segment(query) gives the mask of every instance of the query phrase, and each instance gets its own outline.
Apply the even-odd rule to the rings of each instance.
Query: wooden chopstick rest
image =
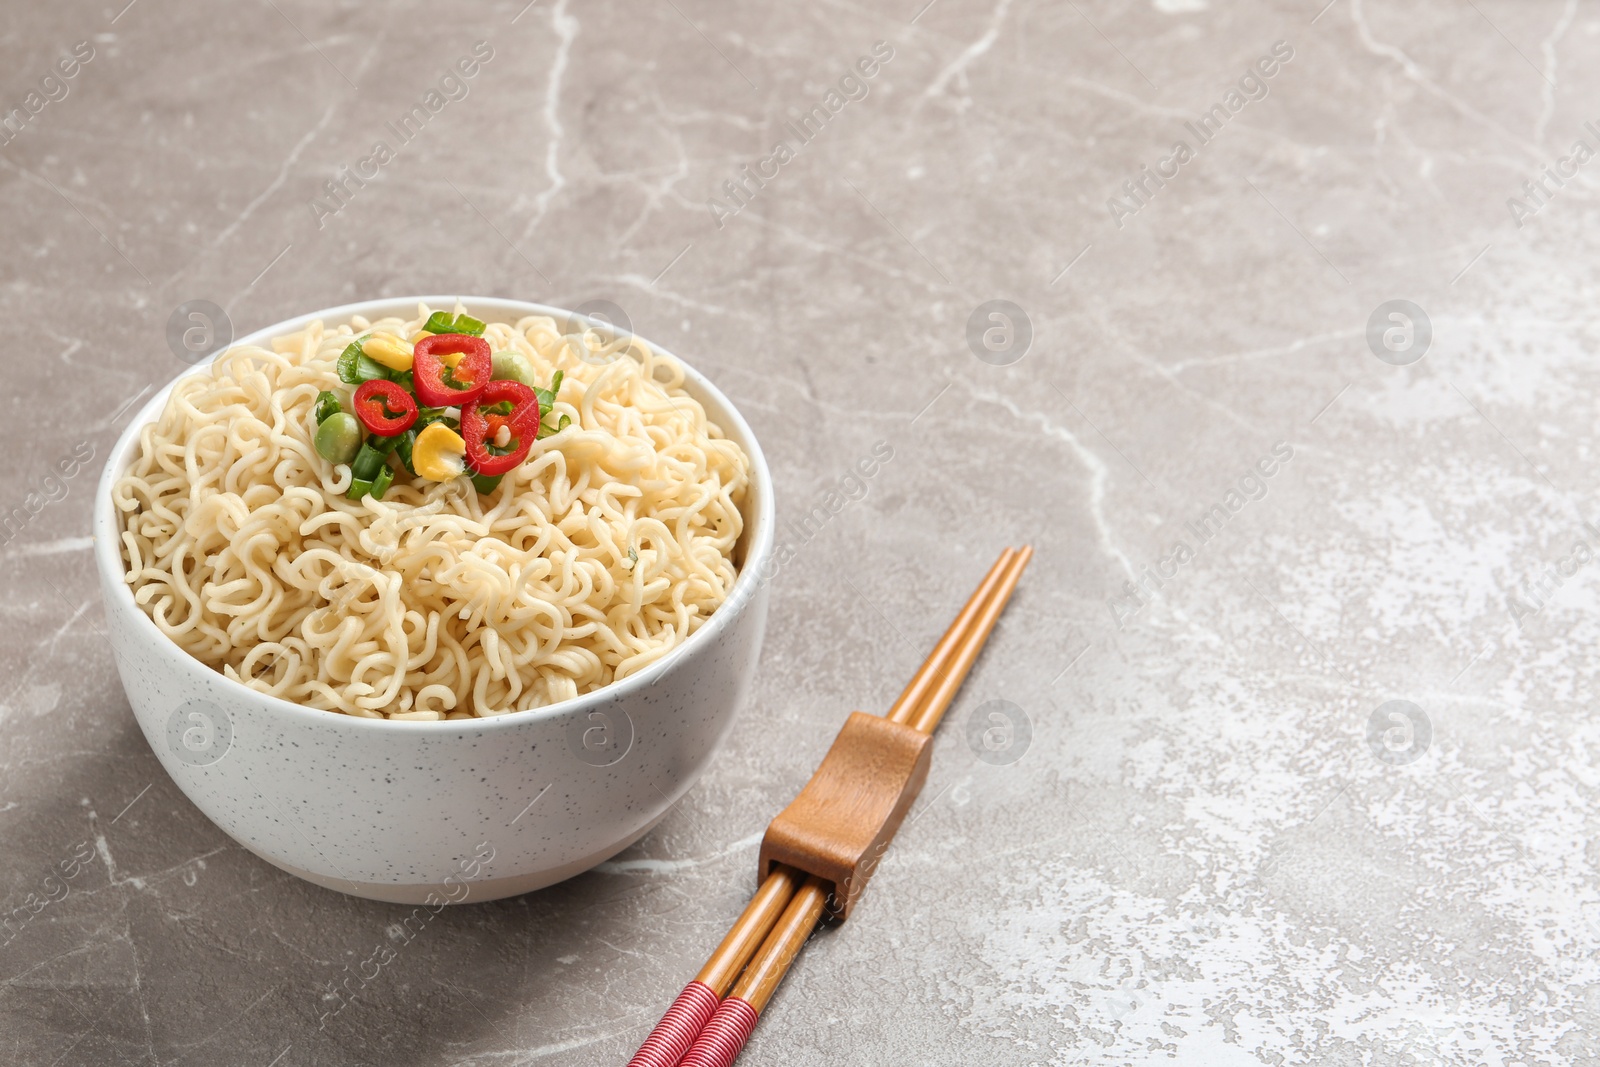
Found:
[[[827,914],[843,921],[859,898],[884,851],[924,785],[931,765],[932,735],[898,722],[857,711],[851,714],[819,767],[794,801],[771,822],[763,838],[758,859],[758,877],[764,880],[775,864],[785,864],[830,883],[832,891]]]

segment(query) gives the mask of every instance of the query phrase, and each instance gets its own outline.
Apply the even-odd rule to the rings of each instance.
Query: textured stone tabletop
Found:
[[[1600,8],[1569,2],[930,1],[802,5],[263,2],[9,0],[0,45],[0,318],[9,330],[0,549],[0,1062],[7,1064],[622,1064],[749,895],[760,831],[805,780],[850,709],[883,710],[1002,545],[1031,541],[1039,554],[940,734],[928,786],[854,918],[816,938],[784,984],[742,1064],[1590,1064],[1600,1062],[1600,760],[1596,342]],[[87,531],[95,478],[135,399],[184,369],[167,345],[168,316],[191,299],[222,305],[237,334],[344,300],[432,291],[618,304],[637,330],[703,368],[748,415],[773,465],[793,560],[778,576],[756,690],[712,768],[654,832],[611,862],[548,891],[444,911],[325,1026],[327,990],[393,932],[402,911],[310,886],[249,855],[203,818],[164,774],[132,718],[105,641]],[[893,452],[864,490],[829,496],[874,447]]]

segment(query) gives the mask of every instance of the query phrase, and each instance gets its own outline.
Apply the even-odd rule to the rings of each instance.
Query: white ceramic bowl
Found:
[[[480,901],[527,892],[572,876],[620,852],[645,834],[702,773],[748,692],[765,628],[767,590],[761,578],[772,552],[774,511],[769,469],[750,428],[726,397],[690,367],[685,387],[751,459],[751,487],[745,505],[739,576],[729,598],[691,638],[645,670],[595,692],[547,707],[483,720],[415,722],[364,719],[305,707],[256,692],[197,662],[167,638],[136,604],[126,583],[111,488],[134,456],[142,427],[159,415],[172,384],[149,400],[120,437],[101,477],[93,517],[95,558],[107,607],[108,633],[130,704],[151,747],[179,788],[220,828],[256,855],[301,878],[357,896],[404,903]],[[419,302],[449,310],[457,298],[434,296],[369,301],[313,312],[256,332],[236,343],[263,345],[318,318],[333,326],[355,315],[412,317]],[[528,314],[570,315],[559,309],[511,300],[462,298],[470,314],[493,321],[513,321]]]

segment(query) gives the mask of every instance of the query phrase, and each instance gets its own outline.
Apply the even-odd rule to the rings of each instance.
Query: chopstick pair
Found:
[[[884,718],[854,713],[802,795],[770,826],[762,847],[760,887],[736,923],[629,1062],[629,1067],[729,1067],[738,1055],[785,974],[826,911],[843,918],[860,893],[926,777],[933,733],[984,645],[1033,553],[1030,545],[1018,550],[1006,548]]]

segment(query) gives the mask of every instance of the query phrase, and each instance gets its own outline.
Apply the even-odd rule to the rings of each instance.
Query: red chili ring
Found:
[[[372,379],[363,383],[356,389],[353,399],[353,406],[356,417],[369,432],[378,436],[391,437],[404,432],[414,424],[418,417],[418,407],[413,397],[396,383],[385,379]]]
[[[460,424],[466,450],[465,460],[468,467],[478,474],[489,476],[501,475],[513,469],[525,459],[538,433],[540,420],[538,395],[531,388],[513,380],[497,380],[489,383],[475,401],[462,408]],[[488,446],[502,427],[507,427],[515,444],[513,450],[500,456],[487,450]],[[507,401],[513,405],[511,413],[504,415],[482,409]]]
[[[489,344],[483,338],[462,334],[438,334],[420,340],[414,344],[413,383],[418,401],[429,407],[463,407],[478,398],[493,377],[493,360]],[[462,357],[454,368],[447,368],[440,356],[459,352]]]

